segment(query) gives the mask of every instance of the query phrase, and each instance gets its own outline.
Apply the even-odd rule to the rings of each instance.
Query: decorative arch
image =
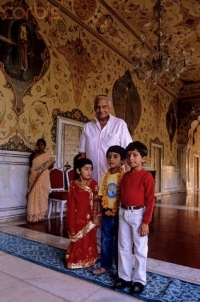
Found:
[[[195,134],[197,131],[198,126],[200,122],[200,114],[196,119],[191,122],[190,129],[188,131],[188,144],[189,146],[193,146],[195,143]]]

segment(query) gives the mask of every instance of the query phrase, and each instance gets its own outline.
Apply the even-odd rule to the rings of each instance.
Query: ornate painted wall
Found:
[[[179,119],[178,124],[178,133],[177,139],[179,143],[184,144],[190,143],[191,138],[193,137],[193,133],[190,132],[194,132],[196,127],[197,127],[197,121],[200,114],[200,108],[199,104],[200,100],[198,99],[194,99],[190,100],[187,99],[179,101],[178,106],[178,115]]]
[[[119,116],[119,106],[124,107],[129,103],[133,114],[128,116],[124,113],[121,117],[125,119],[134,138],[141,140],[149,145],[150,140],[157,137],[164,145],[164,164],[176,164],[176,132],[170,142],[166,121],[166,115],[171,103],[176,113],[176,100],[162,89],[149,83],[138,82],[131,73],[131,65],[116,53],[108,43],[104,43],[95,36],[95,28],[104,36],[110,35],[110,39],[118,39],[120,44],[121,35],[119,29],[114,31],[115,24],[112,24],[113,31],[108,32],[108,28],[102,17],[105,13],[105,9],[97,5],[97,1],[91,1],[92,5],[88,5],[85,11],[83,5],[78,6],[78,1],[74,1],[74,8],[68,1],[61,4],[62,10],[57,8],[51,2],[19,1],[13,1],[8,10],[7,0],[1,6],[1,16],[0,45],[5,52],[1,57],[0,80],[2,84],[0,91],[0,149],[23,151],[28,151],[33,148],[36,141],[39,137],[44,137],[47,141],[47,148],[50,152],[55,153],[55,135],[52,131],[54,112],[58,110],[63,113],[78,109],[75,119],[79,120],[79,109],[89,120],[94,116],[93,107],[93,99],[96,94],[106,93],[116,101],[113,113]],[[25,48],[21,49],[20,34],[20,26],[26,27]],[[94,30],[89,29],[88,23],[93,25]],[[129,38],[125,36],[123,43]],[[75,11],[75,17],[71,14]],[[21,57],[25,57],[23,63]],[[78,17],[80,22],[75,21]]]
[[[17,204],[13,207],[12,217],[24,213],[26,201],[27,182],[23,179],[23,184],[17,182],[18,159],[22,151],[24,160],[20,171],[27,171],[29,152],[33,149],[38,138],[43,137],[47,142],[47,150],[56,155],[56,119],[58,115],[79,121],[86,122],[94,117],[93,104],[94,96],[98,94],[108,94],[113,100],[114,105],[113,114],[126,120],[133,139],[143,141],[150,150],[151,141],[158,140],[163,145],[163,174],[170,169],[173,183],[176,177],[177,153],[177,119],[176,115],[177,107],[175,98],[158,85],[138,81],[132,72],[132,67],[128,60],[115,51],[109,41],[113,39],[118,40],[118,46],[123,48],[123,43],[127,43],[130,37],[118,28],[114,22],[110,25],[108,16],[105,9],[96,1],[87,1],[84,6],[82,1],[74,1],[74,7],[70,1],[49,1],[21,0],[9,1],[2,0],[0,7],[0,113],[0,164],[5,171],[9,171],[8,175],[12,175],[13,190],[18,189],[20,193]],[[163,179],[163,192],[170,192],[170,178]],[[6,185],[6,201],[14,202],[12,193]],[[5,161],[6,151],[13,153],[12,162]],[[151,170],[151,157],[149,152],[147,165]],[[2,200],[1,208],[7,209],[7,204]],[[0,183],[7,183],[11,180],[7,178]],[[101,34],[101,38],[97,35],[97,31]],[[19,211],[20,206],[24,211]]]

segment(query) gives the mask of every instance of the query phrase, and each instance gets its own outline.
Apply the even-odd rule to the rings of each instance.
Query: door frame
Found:
[[[194,187],[195,190],[199,190],[200,186],[200,178],[199,171],[200,159],[198,154],[194,154]],[[196,163],[197,163],[197,166],[195,166]],[[195,159],[196,161],[196,162],[195,164]],[[195,186],[196,184],[196,188]]]
[[[151,170],[155,170],[156,171],[155,182],[156,182],[155,187],[155,191],[158,186],[159,190],[159,191],[154,193],[157,195],[162,194],[162,164],[164,151],[163,148],[163,143],[160,142],[158,138],[155,138],[157,139],[151,141],[150,145],[150,149],[151,165]],[[154,150],[152,150],[156,148],[160,149],[160,155],[159,162],[157,162],[157,163],[159,167],[159,174],[158,172],[155,168],[155,161],[153,157],[154,155]]]
[[[63,151],[62,144],[62,134],[63,124],[76,126],[84,128],[85,123],[70,119],[62,117],[63,116],[57,116],[57,123],[56,140],[56,166],[59,168],[63,168],[62,165],[62,149]]]

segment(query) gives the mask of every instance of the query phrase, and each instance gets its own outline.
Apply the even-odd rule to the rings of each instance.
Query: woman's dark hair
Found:
[[[46,148],[46,141],[43,139],[41,138],[37,140],[36,147],[39,143],[43,143]]]
[[[36,151],[34,151],[30,154],[29,159],[29,167],[32,167],[32,163],[34,158],[36,154]],[[41,138],[37,140],[36,145],[37,147],[39,143],[42,143],[46,148],[46,141],[43,139]]]
[[[137,150],[140,154],[142,157],[147,156],[148,152],[148,150],[146,146],[142,143],[139,141],[134,141],[136,142],[131,142],[126,148],[127,153],[128,151],[132,151]]]

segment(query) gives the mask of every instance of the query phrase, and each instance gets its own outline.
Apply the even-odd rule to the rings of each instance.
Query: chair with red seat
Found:
[[[70,183],[74,178],[74,170],[75,169],[71,168],[67,170],[66,170],[65,174],[66,172],[66,184],[68,191],[69,189]]]
[[[61,222],[63,218],[64,209],[67,202],[68,194],[69,193],[65,190],[64,179],[64,174],[63,170],[60,169],[55,167],[50,172],[50,191],[49,196],[48,219],[49,219],[51,215],[52,210],[52,206],[53,202],[56,203],[56,213],[57,211],[57,204],[59,204],[60,208],[60,218]]]

